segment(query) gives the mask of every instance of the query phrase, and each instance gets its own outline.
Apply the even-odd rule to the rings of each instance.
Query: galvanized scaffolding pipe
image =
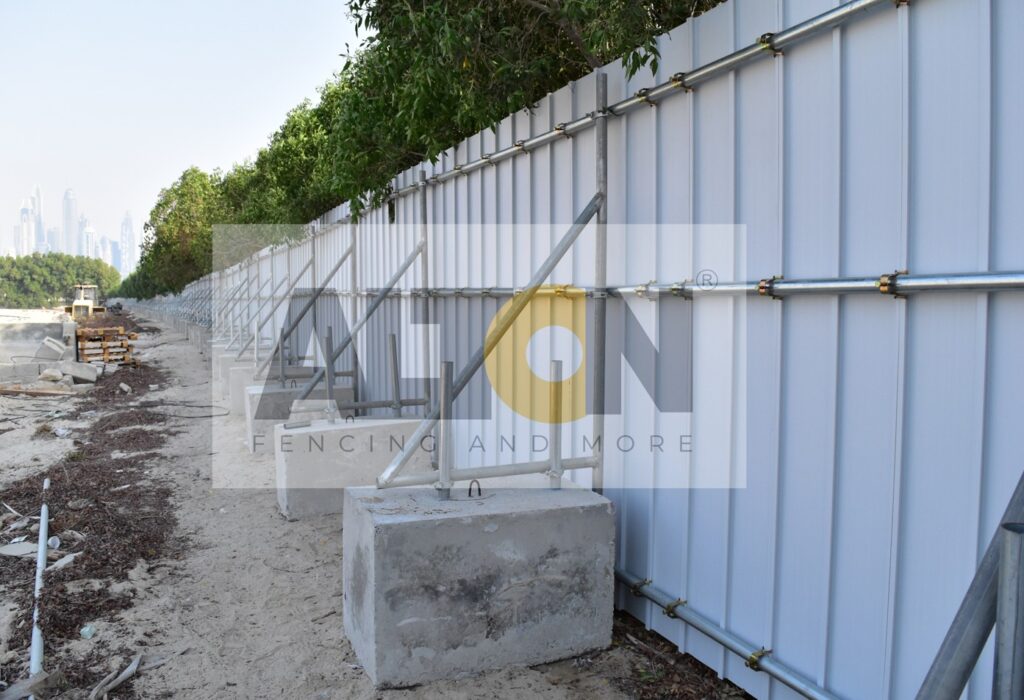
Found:
[[[287,275],[282,281],[282,283],[290,280],[288,288],[284,294],[277,298],[269,313],[259,324],[256,329],[256,336],[262,329],[274,316],[277,310],[283,302],[290,298],[292,293],[305,273],[315,262],[311,257],[292,281]],[[235,358],[239,360],[252,341],[251,337],[237,354]],[[280,285],[271,293],[275,295]]]
[[[640,107],[650,105],[668,96],[692,90],[700,84],[764,57],[772,56],[806,39],[845,23],[853,16],[881,5],[893,5],[893,0],[853,0],[785,30],[765,33],[750,45],[685,73],[677,73],[667,81],[649,88],[641,89],[635,94],[611,105],[606,109],[610,116],[620,116]],[[553,129],[481,157],[429,178],[428,182],[433,186],[549,144],[566,137],[572,136],[600,123],[605,115],[595,112],[557,126]],[[410,195],[419,188],[419,183],[399,189],[391,195],[392,199]]]
[[[684,600],[674,598],[655,587],[649,579],[642,579],[620,568],[616,568],[615,577],[636,595],[644,597],[661,607],[669,617],[677,618],[701,632],[729,650],[745,659],[748,667],[756,671],[762,671],[788,686],[803,696],[815,700],[839,700],[835,695],[772,658],[770,650],[750,644],[690,608]]]
[[[997,605],[997,583],[1000,553],[1001,528],[997,527],[939,649],[917,694],[917,700],[959,700],[995,624]],[[1022,474],[999,523],[1024,522],[1024,474]]]
[[[597,74],[596,95],[596,185],[602,201],[596,216],[595,259],[594,281],[596,289],[603,290],[607,284],[608,145],[607,118],[607,74],[602,71]],[[603,438],[604,434],[607,308],[606,294],[598,293],[594,295],[594,321],[593,340],[595,344],[593,385],[594,391],[592,414],[594,441],[594,451],[597,462],[592,474],[592,487],[595,492],[602,493],[604,480]]]
[[[608,290],[610,295],[619,297],[636,296],[655,298],[660,295],[678,296],[690,299],[703,296],[730,295],[746,295],[779,298],[807,294],[841,294],[872,293],[896,296],[927,292],[961,292],[970,291],[993,292],[1024,289],[1024,272],[989,272],[911,275],[905,272],[892,272],[873,277],[831,278],[787,280],[779,277],[750,282],[731,282],[705,286],[692,281],[669,284],[648,284],[618,287]]]
[[[327,403],[325,408],[330,422],[335,423],[338,412],[334,393],[335,379],[334,362],[325,364],[326,391],[325,391]],[[333,325],[328,325],[324,342],[323,354],[324,358],[332,356],[334,347],[333,332]]]
[[[425,171],[421,169],[418,173],[417,187],[419,192],[418,199],[419,238],[424,247],[420,258],[421,268],[421,284],[422,288],[428,288],[430,283],[427,204],[427,188]],[[423,358],[422,364],[423,374],[423,394],[429,403],[431,397],[430,362],[430,334],[424,331],[422,348]],[[429,328],[431,321],[432,302],[428,299],[424,299],[422,303],[422,314],[421,323],[425,329]]]
[[[554,360],[550,363],[549,428],[549,453],[550,459],[549,482],[552,489],[560,489],[564,469],[562,457],[562,437],[563,433],[562,418],[562,382],[563,376],[561,360]]]
[[[1024,697],[1024,523],[1005,523],[1001,529],[1002,536],[997,593],[997,610],[995,656],[992,700],[1018,700]]]
[[[400,379],[399,359],[397,345],[397,338],[396,334],[392,333],[388,335],[388,350],[389,370],[391,381],[391,392],[394,403],[393,414],[397,417],[401,417],[402,413]]]
[[[389,281],[386,287],[382,289],[369,305],[364,313],[351,329],[343,341],[335,350],[331,357],[326,358],[326,362],[335,362],[353,342],[356,336],[366,324],[378,308],[388,296],[390,291],[398,282],[417,258],[425,247],[423,242],[419,242]],[[324,370],[320,369],[316,372],[297,397],[297,401],[307,398],[317,384],[324,377]]]
[[[257,305],[255,309],[251,310],[247,304],[245,311],[245,321],[240,325],[244,329],[250,327],[253,321],[257,316],[262,305],[262,295],[263,289],[273,280],[269,278],[265,281],[259,284],[259,274],[257,280],[258,287],[256,291],[255,298]],[[252,342],[250,337],[246,342],[245,347]]]
[[[276,351],[283,356],[284,352],[284,344],[291,335],[298,327],[305,315],[313,306],[324,290],[324,286],[319,286],[306,302],[296,318],[292,320],[285,332],[281,335],[276,343]],[[353,252],[355,243],[352,242],[326,276],[323,283],[325,285],[329,282]],[[257,368],[256,375],[261,374],[272,362],[275,352],[271,351],[267,359]],[[295,283],[299,282],[306,267],[295,278]],[[312,263],[312,259],[306,266],[307,267]]]
[[[541,287],[534,292],[536,296],[548,296],[570,298],[637,297],[654,298],[672,296],[690,299],[707,296],[744,295],[779,298],[807,294],[834,294],[879,293],[898,296],[926,292],[963,292],[968,291],[991,292],[1024,290],[1024,272],[988,272],[915,275],[900,272],[883,274],[877,277],[825,278],[787,280],[779,277],[747,282],[720,282],[712,286],[705,286],[693,281],[660,284],[656,283],[610,287],[579,287],[568,284]],[[531,288],[509,287],[473,287],[445,288],[426,289],[391,289],[387,296],[406,298],[505,298],[525,294]],[[338,296],[377,296],[380,289],[333,292]]]
[[[551,469],[551,461],[547,459],[536,461],[505,464],[486,467],[454,468],[450,471],[452,483],[476,479],[497,478],[533,474],[547,474]],[[431,473],[400,474],[389,483],[388,487],[401,487],[431,485],[437,482],[437,474]],[[593,469],[596,463],[592,456],[570,458],[562,460],[562,470]],[[414,450],[420,445],[423,438],[412,446]],[[406,445],[411,444],[407,440]]]
[[[453,399],[459,395],[482,365],[487,357],[534,297],[537,291],[571,247],[596,213],[603,199],[601,193],[596,193],[589,203],[577,217],[573,224],[532,277],[525,293],[517,297],[508,310],[497,320],[494,330],[488,334],[482,346],[470,359],[460,373],[453,386]],[[412,451],[406,448],[401,450],[391,461],[386,469],[377,479],[378,489],[387,487],[412,456]],[[437,423],[439,416],[439,408],[435,408],[421,423],[409,441],[415,444],[419,443]]]
[[[453,363],[449,361],[441,362],[439,393],[439,427],[437,444],[438,454],[438,467],[437,476],[434,486],[440,500],[451,500],[452,474],[454,465],[453,432],[452,426],[454,397],[453,392]]]

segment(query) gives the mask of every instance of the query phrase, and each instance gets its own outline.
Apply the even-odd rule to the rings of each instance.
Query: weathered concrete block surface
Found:
[[[98,380],[99,371],[97,367],[90,364],[71,361],[64,361],[56,365],[56,368],[60,370],[63,374],[73,376],[75,383],[94,383]]]
[[[419,419],[377,419],[359,418],[352,422],[340,418],[334,423],[318,419],[307,426],[295,427],[279,424],[274,427],[273,448],[275,452],[278,504],[283,515],[292,520],[342,513],[345,487],[370,486],[402,447],[419,424]],[[416,451],[406,469],[407,473],[429,471],[431,452],[423,449]],[[433,449],[431,442],[426,448]]]
[[[245,387],[244,411],[247,433],[247,444],[250,451],[256,453],[274,452],[273,438],[275,425],[289,421],[310,420],[322,416],[326,403],[326,392],[322,388],[312,392],[308,400],[299,405],[293,405],[303,387],[303,383],[299,380],[293,388],[290,384],[284,387],[272,382],[268,385],[261,384]],[[334,392],[335,401],[339,404],[353,401],[353,390],[349,387],[336,385]],[[350,415],[351,411],[347,411],[342,415]]]
[[[377,687],[401,687],[444,678],[455,678],[502,667],[550,662],[607,646],[611,641],[614,580],[614,522],[611,502],[587,490],[502,489],[485,492],[484,498],[440,501],[429,488],[380,490],[360,487],[346,489],[343,519],[343,597],[344,629],[363,666]]]
[[[61,360],[64,356],[67,348],[63,342],[51,337],[45,337],[41,342],[34,355],[34,359],[42,361],[56,361]]]
[[[244,388],[252,383],[254,369],[254,361],[251,356],[235,359],[235,353],[229,352],[222,355],[214,360],[219,366],[219,379],[222,399],[231,399],[235,396],[234,392],[237,386],[244,392]],[[241,383],[236,384],[236,376],[246,378],[242,380],[237,380]],[[239,409],[243,406],[242,402],[239,398],[238,403]]]
[[[248,387],[254,383],[254,369],[250,364],[243,366],[234,366],[227,369],[227,392],[224,396],[228,401],[231,414],[241,417],[245,415],[245,406]]]

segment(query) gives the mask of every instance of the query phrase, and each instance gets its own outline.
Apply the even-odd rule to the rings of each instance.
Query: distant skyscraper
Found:
[[[124,277],[134,269],[136,262],[136,244],[133,223],[130,212],[126,212],[121,225],[120,242],[121,257],[123,265],[118,267]]]
[[[121,246],[117,241],[110,241],[110,264],[121,273],[122,277],[127,276],[124,271],[124,267]]]
[[[86,219],[83,216],[81,220],[85,223],[82,233],[82,237],[83,255],[87,257],[99,257],[97,254],[97,238],[95,229],[89,225]]]
[[[89,257],[95,254],[86,246],[85,237],[85,231],[89,226],[89,222],[87,218],[84,214],[80,214],[78,221],[77,250],[78,255]]]
[[[111,265],[111,254],[110,241],[106,235],[101,237],[98,247],[99,251],[98,257],[104,262]]]
[[[46,231],[43,224],[42,209],[42,197],[39,185],[36,184],[32,197],[35,236],[34,247],[35,251],[42,253],[48,252],[50,249],[46,236]]]
[[[63,238],[61,247],[62,251],[70,255],[79,255],[79,233],[77,207],[77,203],[74,192],[69,188],[64,194],[63,203]]]
[[[47,231],[46,238],[49,252],[62,252],[61,248],[60,231],[54,227],[50,227]]]
[[[20,212],[20,226],[18,235],[15,244],[16,256],[22,256],[27,255],[32,252],[35,241],[35,218],[30,199],[23,200]]]

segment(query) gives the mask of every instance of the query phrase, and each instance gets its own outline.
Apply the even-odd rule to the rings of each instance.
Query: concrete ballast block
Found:
[[[456,678],[502,667],[546,663],[606,647],[611,641],[614,582],[614,520],[611,502],[596,493],[580,489],[485,489],[484,498],[442,501],[428,488],[378,490],[372,487],[346,488],[343,521],[343,612],[345,632],[365,670],[377,687],[401,687],[444,678]]]
[[[377,419],[361,418],[351,421],[339,418],[335,423],[319,419],[306,426],[290,427],[286,424],[277,424],[274,429],[273,447],[275,454],[278,504],[283,515],[292,520],[342,513],[344,488],[356,486],[370,486],[404,445],[420,423],[420,419]],[[410,473],[430,470],[432,442],[415,451],[405,471]]]
[[[233,366],[226,370],[227,381],[222,383],[223,392],[222,396],[229,401],[230,412],[234,415],[245,416],[246,390],[254,381],[254,368],[249,364],[242,366]]]
[[[250,451],[255,453],[274,452],[273,438],[275,425],[290,421],[310,420],[323,416],[326,405],[326,392],[322,389],[314,390],[307,401],[296,405],[296,400],[304,385],[297,382],[295,387],[289,386],[283,387],[271,381],[268,385],[254,385],[246,388],[244,410],[247,434],[247,445]],[[335,385],[334,394],[336,403],[352,403],[354,392],[350,387]],[[342,415],[351,415],[351,411],[346,411]]]

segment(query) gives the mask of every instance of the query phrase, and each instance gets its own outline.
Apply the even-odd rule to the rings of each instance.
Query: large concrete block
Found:
[[[334,424],[325,419],[313,421],[308,425],[292,427],[287,424],[277,424],[274,429],[273,448],[275,452],[278,504],[283,515],[292,520],[342,513],[345,487],[370,486],[404,445],[419,424],[419,419],[378,419],[360,418],[350,422],[339,418]],[[421,472],[430,470],[432,442],[415,452],[405,471]]]
[[[226,392],[223,397],[227,399],[229,408],[232,414],[240,417],[245,415],[246,394],[248,387],[252,385],[255,380],[254,373],[254,367],[250,364],[243,366],[234,366],[227,370]],[[222,389],[226,386],[222,382]]]
[[[323,416],[326,405],[326,392],[322,389],[315,390],[307,400],[295,406],[296,400],[303,387],[303,382],[296,382],[294,387],[288,384],[285,388],[276,383],[252,385],[246,388],[244,407],[247,435],[247,445],[250,451],[256,453],[274,452],[274,426],[289,421],[309,420]],[[353,402],[353,389],[337,384],[334,391],[335,402],[339,404]],[[342,416],[351,415],[351,411],[345,411]]]
[[[63,342],[54,338],[44,337],[34,355],[34,359],[41,361],[60,361],[64,356],[67,348]]]
[[[238,350],[228,350],[213,359],[217,366],[213,373],[219,378],[221,397],[225,399],[230,398],[232,370],[238,368],[248,370],[248,379],[243,386],[250,385],[254,369],[254,361],[251,355],[245,355],[240,359],[235,359]]]
[[[502,667],[550,662],[608,646],[611,639],[614,583],[614,522],[611,502],[598,494],[580,489],[485,489],[484,498],[440,501],[430,488],[380,490],[360,487],[346,489],[343,519],[343,596],[344,630],[364,668],[377,687],[401,687],[443,678],[455,678]]]
[[[99,371],[97,367],[87,363],[68,361],[58,363],[56,368],[60,370],[63,374],[72,376],[76,383],[95,383],[99,375]]]

